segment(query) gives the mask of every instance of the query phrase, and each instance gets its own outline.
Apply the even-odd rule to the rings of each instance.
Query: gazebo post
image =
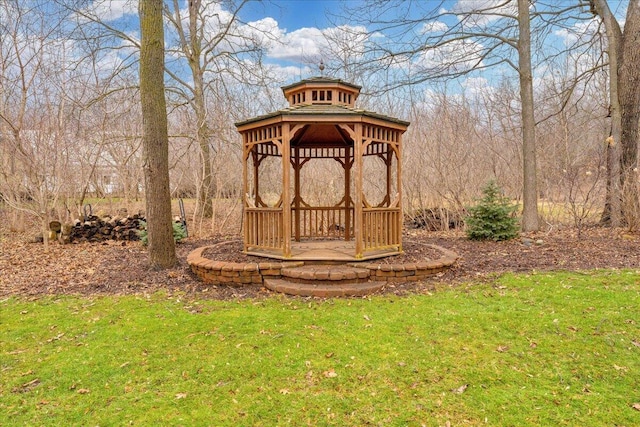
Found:
[[[398,200],[398,207],[400,212],[397,226],[399,237],[399,246],[398,250],[402,253],[402,241],[401,237],[404,214],[403,216],[402,189],[402,161],[401,163],[402,155],[402,134],[398,132],[396,147],[396,155],[397,157],[396,162],[397,166],[396,168],[397,176],[396,180],[397,184]]]
[[[253,174],[254,186],[254,198],[256,207],[260,207],[260,202],[261,200],[259,190],[259,168],[260,162],[258,159],[258,154],[254,146],[251,153],[252,154],[253,166],[254,170]]]
[[[391,189],[392,173],[391,168],[393,157],[393,151],[389,145],[387,145],[387,154],[385,159],[386,169],[386,196],[387,206],[390,206],[392,200]]]
[[[299,147],[294,147],[294,160],[293,164],[294,170],[294,192],[295,222],[294,220],[295,228],[295,237],[296,243],[300,241],[300,178],[300,171],[301,167],[300,162],[300,151]]]
[[[248,241],[249,232],[247,229],[249,225],[248,224],[247,216],[244,211],[248,206],[247,196],[248,190],[248,167],[247,163],[249,158],[250,153],[248,150],[248,139],[246,134],[242,134],[243,144],[243,174],[242,199],[243,203],[242,207],[243,211],[243,224],[244,229],[243,236],[244,251],[247,251],[249,242]]]
[[[363,193],[363,173],[362,169],[363,165],[363,152],[362,123],[356,123],[354,130],[355,135],[354,140],[354,156],[353,163],[355,179],[354,210],[354,229],[355,251],[355,258],[362,258],[363,254],[363,223],[363,202],[362,197]]]
[[[291,154],[290,143],[290,124],[282,124],[282,175],[283,179],[282,198],[282,222],[284,243],[283,248],[283,255],[286,259],[291,257],[291,208],[290,185]]]
[[[351,217],[350,206],[351,196],[350,198],[351,169],[353,164],[353,160],[351,159],[349,146],[345,148],[344,169],[344,189],[345,211],[345,241],[349,241],[351,237],[352,230],[351,229]]]

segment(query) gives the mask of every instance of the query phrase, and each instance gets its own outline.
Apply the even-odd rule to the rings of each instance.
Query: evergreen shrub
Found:
[[[177,243],[187,237],[186,231],[182,223],[178,222],[173,222],[173,233],[174,241]],[[148,243],[148,234],[146,221],[140,221],[140,230],[138,230],[138,234],[142,243],[146,246]]]
[[[475,206],[468,208],[468,215],[465,220],[466,226],[466,233],[469,238],[473,240],[491,240],[498,241],[509,240],[519,235],[519,229],[518,218],[514,216],[517,206],[512,203],[511,200],[503,195],[502,191],[495,181],[491,180],[487,184],[482,190],[483,196]]]

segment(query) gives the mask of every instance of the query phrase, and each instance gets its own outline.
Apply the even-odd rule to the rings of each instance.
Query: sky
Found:
[[[280,44],[274,46],[268,51],[267,60],[273,64],[282,67],[282,71],[290,75],[292,79],[303,77],[307,74],[317,74],[317,70],[308,66],[310,59],[322,59],[319,50],[326,41],[323,33],[334,28],[335,24],[330,17],[330,14],[339,15],[344,5],[353,6],[362,4],[361,0],[252,0],[243,9],[241,13],[245,22],[258,21],[268,19],[272,19],[277,26]]]
[[[269,18],[275,22],[280,33],[281,45],[268,50],[267,59],[295,74],[296,66],[299,73],[312,72],[308,67],[309,59],[315,56],[320,58],[319,48],[324,42],[323,34],[333,29],[336,24],[328,15],[339,15],[345,5],[349,7],[367,5],[366,0],[251,0],[242,12],[245,21],[257,21]],[[503,3],[503,0],[418,0],[413,2],[423,10],[436,9],[455,11],[463,11]],[[571,24],[565,29],[557,29],[554,34],[560,44],[573,42],[576,37]],[[610,9],[623,21],[627,0],[608,0]],[[459,46],[452,51],[442,53],[446,58],[461,52],[466,56],[465,49],[473,50],[473,46]],[[544,3],[558,7],[576,4],[574,0],[551,0]],[[578,23],[576,29],[579,33],[582,28],[587,28],[590,23]],[[506,14],[515,12],[515,0],[509,10],[505,9]],[[441,21],[431,23],[431,28],[436,29],[435,24],[447,26]]]
[[[345,5],[352,7],[366,5],[368,0],[250,0],[239,13],[242,22],[247,23],[247,31],[262,30],[271,35],[271,40],[265,36],[268,46],[263,63],[273,67],[288,83],[318,74],[316,65],[322,59],[327,62],[321,51],[327,43],[325,35],[330,35],[339,40],[341,30],[329,15],[339,16]],[[391,64],[400,67],[436,67],[443,61],[449,61],[455,57],[463,67],[476,58],[482,46],[481,42],[461,42],[418,55],[400,65]],[[97,14],[108,21],[121,22],[137,20],[137,0],[93,0]],[[408,3],[422,9],[421,13],[441,9],[456,13],[489,5],[501,4],[503,0],[418,0]],[[430,26],[416,27],[413,34],[421,37],[440,31],[455,23],[458,15],[450,14],[440,20],[430,22]],[[575,42],[576,30],[579,35],[588,26],[584,22],[563,29],[557,29],[554,34],[560,44]],[[503,69],[493,69],[487,76],[469,76],[471,86],[477,88],[491,76],[501,76],[503,72],[509,72],[508,66],[503,65]],[[609,0],[610,8],[621,17],[626,9],[627,0]],[[358,55],[358,48],[364,46],[365,40],[350,45],[344,51],[346,55]],[[575,0],[550,0],[540,3],[554,6],[575,4]],[[219,7],[208,16],[224,15],[229,12]],[[480,24],[496,19],[485,15]],[[186,0],[178,0],[181,7],[186,7]],[[355,28],[352,23],[352,28],[366,32],[366,27]],[[460,80],[461,87],[467,83],[465,79]],[[512,15],[513,11],[505,9],[505,13]],[[402,6],[395,12],[404,12]],[[500,59],[502,52],[496,52]],[[131,28],[133,34],[138,30]],[[341,75],[336,77],[347,78]]]
[[[330,25],[327,16],[326,12],[338,9],[343,2],[339,0],[284,0],[266,1],[252,0],[246,7],[246,17],[251,20],[257,20],[267,17],[272,17],[279,23],[282,28],[292,31],[305,27],[309,28],[313,27],[323,29]]]

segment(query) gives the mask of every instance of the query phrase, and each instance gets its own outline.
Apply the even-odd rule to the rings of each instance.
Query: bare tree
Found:
[[[535,125],[533,88],[532,83],[533,79],[531,61],[531,33],[530,29],[529,0],[518,0],[518,40],[517,47],[519,60],[518,65],[522,122],[523,160],[523,206],[522,229],[526,231],[535,231],[539,229],[538,208],[537,171]]]
[[[248,0],[222,2],[211,0],[197,0],[186,2],[164,0],[163,13],[166,20],[165,72],[167,99],[169,103],[169,117],[170,141],[177,144],[170,167],[189,171],[189,174],[173,174],[181,179],[171,189],[195,187],[197,198],[195,217],[201,228],[203,218],[213,214],[213,200],[218,190],[215,184],[219,179],[215,167],[220,146],[229,143],[228,133],[218,126],[221,118],[230,124],[244,117],[234,117],[234,112],[243,110],[236,105],[238,97],[231,94],[235,83],[240,82],[248,93],[247,86],[264,87],[269,79],[261,60],[264,42],[269,39],[271,28],[264,28],[263,22],[249,23],[241,21],[239,14]],[[89,4],[81,0],[55,0],[73,12],[77,22],[72,36],[87,49],[87,60],[100,56],[112,57],[116,65],[103,79],[105,87],[102,98],[116,96],[117,92],[135,90],[136,84],[126,83],[118,76],[127,74],[138,67],[137,53],[141,47],[134,31],[130,31],[108,11],[108,0],[97,0]],[[123,148],[109,143],[105,148],[107,153],[118,152],[122,155]],[[188,151],[192,145],[197,149],[197,157],[185,156],[185,147]],[[136,134],[120,139],[124,146],[134,142]],[[120,157],[111,156],[113,163],[117,158],[130,159],[132,152]],[[187,126],[175,125],[186,119],[192,121]],[[121,2],[127,11],[132,1]],[[226,115],[220,118],[219,113],[224,111]],[[189,139],[193,144],[183,143]],[[187,177],[193,183],[186,183]]]
[[[373,60],[386,70],[393,70],[382,90],[390,90],[406,85],[413,85],[445,79],[453,79],[464,76],[473,76],[476,72],[496,67],[503,70],[505,65],[517,72],[521,83],[520,91],[523,161],[523,231],[533,231],[538,229],[538,206],[535,127],[532,85],[531,19],[545,17],[543,28],[548,28],[550,16],[559,16],[577,6],[555,10],[552,15],[545,10],[535,11],[530,16],[530,8],[536,6],[527,1],[500,0],[479,2],[457,2],[453,8],[446,8],[444,3],[416,3],[412,14],[406,13],[406,3],[380,0],[374,6],[367,4],[367,11],[357,10],[358,16],[365,16],[357,21],[369,25],[369,34],[382,30],[388,35],[379,42],[369,41],[370,50],[366,56],[368,61]]]
[[[603,212],[603,222],[608,222],[615,227],[621,225],[621,196],[619,184],[623,178],[620,174],[620,149],[622,118],[621,108],[619,100],[619,82],[618,67],[622,37],[621,28],[610,9],[606,0],[591,0],[590,5],[592,11],[601,17],[605,28],[607,39],[607,49],[609,77],[609,114],[611,119],[610,138],[607,142],[607,191],[605,205]]]
[[[171,26],[171,34],[175,35],[175,45],[169,46],[169,54],[180,59],[184,58],[190,72],[189,78],[185,78],[174,68],[168,66],[167,71],[173,81],[172,93],[178,94],[178,103],[186,103],[193,111],[195,130],[193,137],[199,150],[200,161],[196,216],[213,217],[213,198],[216,192],[213,165],[217,153],[214,139],[220,139],[222,135],[212,126],[215,116],[214,112],[210,111],[206,99],[213,97],[217,102],[225,104],[232,103],[232,97],[226,97],[225,80],[231,79],[248,84],[264,84],[265,75],[259,67],[249,66],[246,60],[250,57],[254,58],[252,64],[259,63],[259,57],[262,51],[262,40],[269,37],[269,32],[262,28],[243,23],[238,16],[248,0],[227,3],[228,10],[221,10],[219,2],[210,0],[194,0],[188,2],[186,10],[181,9],[179,0],[173,0],[171,6],[165,7],[165,15]]]
[[[607,51],[609,62],[611,131],[609,143],[611,148],[610,161],[610,188],[608,192],[608,205],[605,210],[605,214],[609,212],[613,223],[619,222],[619,212],[622,212],[624,219],[630,227],[637,228],[640,221],[640,206],[637,182],[638,149],[640,106],[640,1],[629,0],[625,22],[624,33],[612,12],[606,0],[591,0],[590,4],[593,12],[601,18],[606,30],[607,38]],[[619,175],[620,186],[617,185]]]
[[[2,156],[0,163],[0,192],[2,199],[14,209],[28,213],[41,220],[45,246],[48,242],[47,236],[49,218],[61,195],[66,179],[65,172],[69,169],[71,157],[66,133],[67,105],[59,100],[66,89],[66,70],[63,65],[68,60],[64,44],[59,35],[66,16],[53,8],[45,11],[39,2],[8,1],[0,3],[0,21],[2,37],[0,41],[0,149]]]
[[[143,141],[148,241],[150,265],[155,268],[169,268],[177,263],[172,225],[168,162],[168,131],[166,105],[164,89],[164,36],[162,6],[162,0],[140,0],[139,10],[141,34],[140,65],[140,90],[143,121]]]
[[[623,199],[625,203],[625,214],[631,227],[636,228],[640,227],[640,204],[638,190],[638,146],[640,135],[639,129],[640,123],[640,0],[630,0],[628,7],[622,41],[620,61],[618,65],[619,81],[619,98],[621,110],[621,134],[620,138],[622,147],[621,160],[621,168]]]

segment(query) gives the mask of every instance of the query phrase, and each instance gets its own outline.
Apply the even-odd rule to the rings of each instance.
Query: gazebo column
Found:
[[[294,222],[295,232],[295,238],[296,242],[300,242],[300,197],[301,199],[300,190],[300,171],[301,167],[300,158],[300,151],[299,147],[294,147],[294,159],[293,163],[294,173],[294,196],[295,218]]]
[[[390,146],[387,146],[387,154],[384,160],[386,167],[386,194],[387,206],[390,206],[392,199],[391,189],[392,177],[392,171],[391,169],[393,157],[393,151]]]
[[[255,145],[252,152],[253,173],[254,197],[255,203],[257,207],[260,206],[259,185],[259,166],[261,162],[258,158],[257,150]]]
[[[353,159],[351,158],[350,151],[349,147],[345,147],[345,155],[343,167],[344,169],[344,189],[345,211],[345,241],[349,241],[351,237],[352,230],[351,229],[351,214],[350,210],[351,200],[350,194],[351,180],[351,170],[353,163]]]
[[[242,134],[243,144],[243,184],[242,188],[243,212],[243,242],[243,249],[245,252],[248,248],[249,241],[248,240],[248,234],[247,229],[249,225],[247,218],[247,215],[245,211],[248,205],[247,197],[248,189],[248,162],[250,154],[248,147],[248,138],[246,134]]]
[[[290,183],[291,156],[290,141],[290,124],[283,124],[282,129],[282,145],[281,149],[282,155],[282,179],[282,219],[283,236],[284,242],[283,255],[286,259],[291,257],[291,206]]]
[[[355,126],[353,170],[355,182],[354,207],[354,229],[355,251],[355,258],[363,258],[363,198],[363,148],[362,127],[362,123],[356,123]]]
[[[403,249],[402,244],[402,240],[401,236],[402,234],[403,218],[402,187],[402,161],[401,163],[402,155],[402,136],[399,132],[398,136],[398,140],[395,146],[396,148],[396,165],[397,163],[396,171],[397,175],[396,179],[398,196],[398,207],[400,211],[398,222],[397,224],[400,236],[399,241],[400,243],[398,249],[401,252]]]

